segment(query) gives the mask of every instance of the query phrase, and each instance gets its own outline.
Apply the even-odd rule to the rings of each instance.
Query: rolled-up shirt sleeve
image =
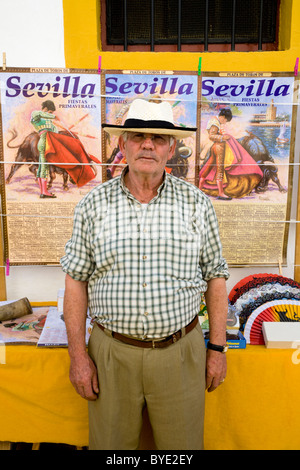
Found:
[[[208,197],[207,200],[207,205],[204,224],[203,241],[200,258],[200,263],[203,279],[206,281],[219,277],[223,277],[227,280],[229,277],[229,272],[227,263],[222,254],[222,246],[219,233],[219,227],[217,217],[213,206]]]
[[[90,239],[87,221],[83,214],[82,208],[80,204],[75,207],[74,216],[72,236],[65,246],[65,256],[62,257],[60,261],[63,271],[71,276],[74,280],[87,281],[93,272],[94,268],[93,254],[90,243]]]

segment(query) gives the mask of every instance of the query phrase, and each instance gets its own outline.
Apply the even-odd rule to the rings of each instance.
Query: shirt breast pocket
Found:
[[[178,260],[178,264],[177,268],[178,272],[178,277],[183,278],[187,280],[194,280],[197,275],[199,267],[199,244],[195,241],[183,240],[179,240],[180,253],[181,253]]]
[[[194,281],[198,274],[199,264],[199,241],[188,239],[185,237],[178,237],[174,238],[171,238],[163,244],[165,253],[161,253],[161,255],[166,257],[166,265],[167,272],[166,274],[173,278],[183,280]]]

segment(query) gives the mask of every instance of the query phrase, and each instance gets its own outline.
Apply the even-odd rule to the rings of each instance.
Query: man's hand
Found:
[[[78,358],[71,360],[70,371],[70,380],[78,394],[85,399],[92,401],[98,399],[99,387],[98,380],[97,371],[96,367],[94,363],[87,353]]]
[[[217,351],[207,350],[206,363],[206,388],[208,392],[212,392],[223,382],[226,376],[227,366],[226,355]]]

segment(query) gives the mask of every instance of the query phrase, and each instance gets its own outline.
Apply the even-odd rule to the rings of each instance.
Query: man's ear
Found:
[[[118,142],[119,148],[123,155],[125,155],[124,150],[125,152],[125,143],[124,139],[122,135],[121,134],[118,140]]]
[[[177,143],[177,141],[174,137],[173,140],[173,142],[171,146],[170,145],[168,160],[174,155]]]

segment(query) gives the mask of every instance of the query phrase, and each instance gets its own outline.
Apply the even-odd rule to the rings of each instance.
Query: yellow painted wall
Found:
[[[279,43],[280,51],[272,52],[258,52],[198,53],[175,52],[171,53],[165,52],[101,52],[100,29],[100,0],[63,0],[64,12],[65,44],[65,59],[67,68],[77,68],[98,69],[98,56],[101,55],[103,69],[167,70],[177,70],[192,71],[198,69],[199,56],[202,56],[202,70],[210,72],[219,71],[261,71],[288,72],[294,70],[296,58],[300,56],[300,0],[281,0]]]

